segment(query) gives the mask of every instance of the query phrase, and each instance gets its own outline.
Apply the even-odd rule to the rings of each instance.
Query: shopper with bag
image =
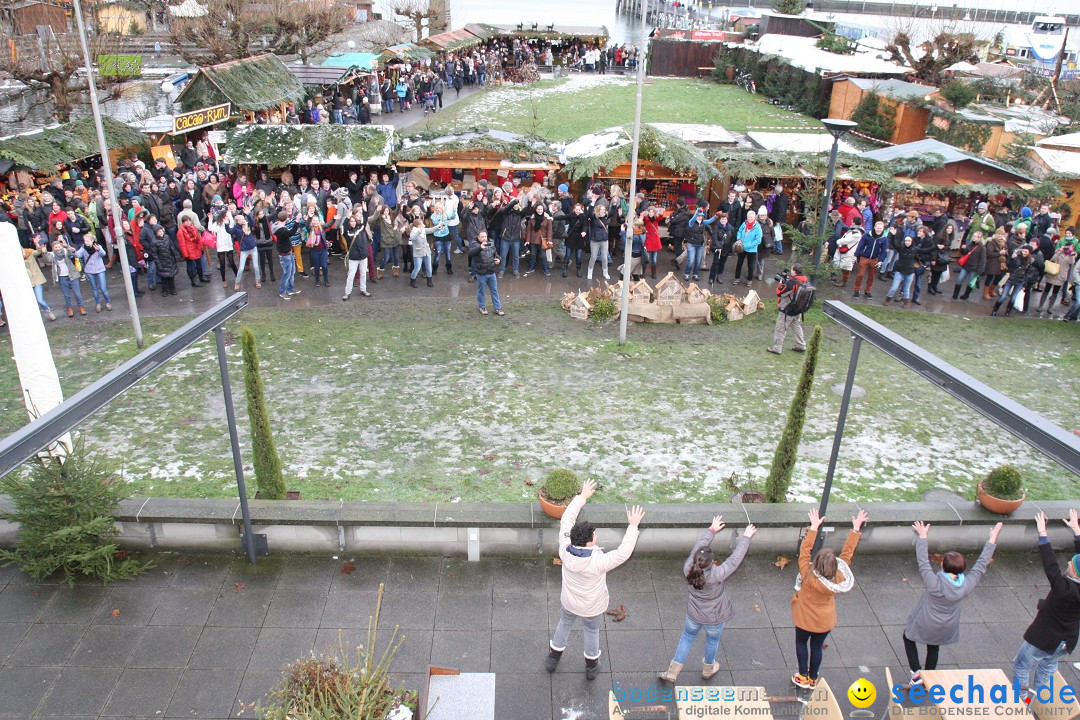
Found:
[[[1008,261],[1008,278],[991,312],[991,316],[996,316],[1002,304],[1006,304],[1005,316],[1009,315],[1014,307],[1019,311],[1022,311],[1026,284],[1029,271],[1033,268],[1029,245],[1024,245],[1014,250]]]
[[[1051,314],[1060,292],[1064,300],[1065,293],[1063,289],[1070,275],[1077,258],[1076,252],[1071,245],[1064,245],[1055,252],[1052,260],[1044,263],[1044,290],[1041,295],[1038,310],[1040,315],[1044,312]]]
[[[987,240],[981,231],[977,231],[972,235],[972,239],[965,253],[958,260],[960,270],[952,295],[953,299],[967,300],[979,279],[981,275],[985,272],[987,260],[987,252],[986,248]],[[964,294],[960,296],[961,289]]]

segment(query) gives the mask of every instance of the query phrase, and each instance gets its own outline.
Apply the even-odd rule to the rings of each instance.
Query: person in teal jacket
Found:
[[[745,221],[740,227],[737,233],[737,241],[742,243],[743,251],[738,258],[735,274],[735,282],[738,283],[744,261],[747,261],[747,274],[746,285],[750,287],[755,270],[758,250],[762,240],[762,232],[756,213],[748,213]]]

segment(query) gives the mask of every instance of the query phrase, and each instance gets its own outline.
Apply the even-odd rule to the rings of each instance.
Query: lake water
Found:
[[[160,114],[172,114],[173,105],[161,88],[161,79],[125,83],[122,96],[115,99],[107,99],[102,102],[102,115],[124,122],[135,122]],[[27,92],[20,95],[5,95],[0,100],[0,136],[30,131],[51,123],[51,104],[39,102],[38,97]],[[73,113],[74,118],[90,116],[91,110],[87,97],[87,103],[77,107]]]

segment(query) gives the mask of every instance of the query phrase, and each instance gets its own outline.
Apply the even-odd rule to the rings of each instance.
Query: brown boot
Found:
[[[398,266],[393,266],[392,271],[393,277],[397,278],[398,276],[399,278],[399,270]]]
[[[996,298],[1000,296],[1000,288],[996,285],[991,286],[991,297]]]
[[[74,312],[73,308],[69,307],[66,308],[67,316],[70,318],[74,317]]]
[[[993,298],[991,294],[992,290],[991,286],[985,285],[983,289],[983,300],[989,300]]]
[[[381,280],[384,276],[384,271],[381,267],[376,270],[376,280]]]
[[[79,314],[83,316],[87,315],[87,311],[85,309],[81,304],[78,308]]]

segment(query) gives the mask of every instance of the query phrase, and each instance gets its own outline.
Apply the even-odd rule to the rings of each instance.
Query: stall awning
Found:
[[[332,55],[322,62],[323,66],[355,67],[365,70],[375,70],[378,59],[380,54],[372,53],[351,52]]]
[[[227,162],[242,164],[263,164],[273,169],[291,165],[387,165],[393,148],[393,127],[388,125],[242,125],[230,130],[226,134],[224,156]]]
[[[558,169],[557,152],[552,146],[541,140],[527,138],[518,134],[495,130],[484,130],[437,136],[416,135],[402,139],[401,146],[394,154],[395,161],[399,166],[418,167],[432,167],[456,169],[538,169],[551,170]]]
[[[361,72],[358,68],[345,65],[324,65],[319,66],[301,65],[291,65],[287,67],[304,86],[323,86],[347,83],[360,74],[367,75],[367,72]]]
[[[628,127],[616,127],[581,137],[565,146],[564,152],[566,163],[565,170],[572,180],[600,176],[630,162],[632,151],[632,136]],[[667,178],[679,178],[692,177],[702,185],[718,175],[716,168],[699,148],[682,139],[661,131],[649,124],[642,124],[639,159],[648,161],[657,167],[667,169]]]
[[[50,169],[57,165],[69,163],[99,154],[99,147],[95,127],[91,118],[83,118],[71,122],[0,139],[0,160],[6,160],[16,167],[23,167],[35,170]],[[147,137],[137,129],[105,116],[102,120],[107,143],[110,149],[141,145],[147,143]]]
[[[415,60],[426,60],[434,57],[434,53],[430,50],[412,43],[403,43],[386,48],[379,56],[380,61],[395,59],[412,61]]]
[[[469,48],[480,44],[483,39],[465,29],[459,29],[445,32],[430,36],[419,41],[420,45],[436,51],[452,51]]]
[[[274,107],[290,101],[298,102],[305,97],[304,86],[282,61],[275,55],[267,54],[200,68],[196,74],[187,84],[176,100],[186,112],[230,102],[234,112],[256,112]]]

